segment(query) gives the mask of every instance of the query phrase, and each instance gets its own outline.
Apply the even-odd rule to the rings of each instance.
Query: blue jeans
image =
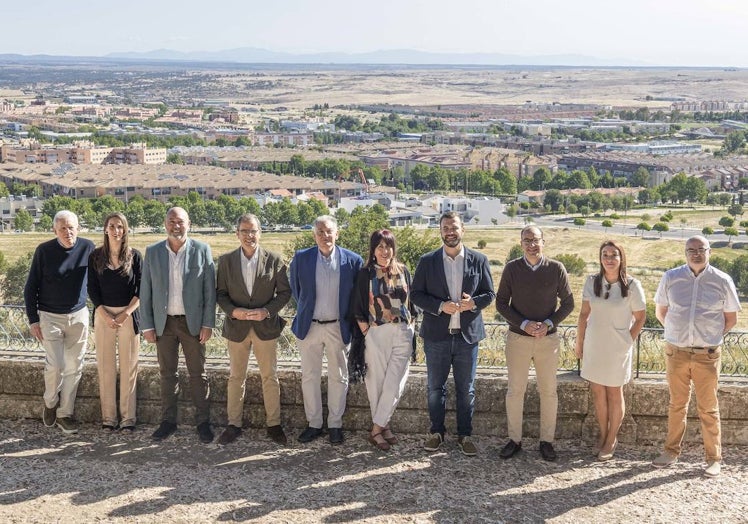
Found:
[[[445,422],[447,383],[450,370],[452,368],[456,393],[456,408],[457,430],[459,436],[470,436],[472,432],[472,418],[474,410],[475,396],[474,381],[476,372],[478,352],[478,344],[468,344],[461,335],[451,335],[443,341],[424,341],[424,348],[426,357],[428,388],[428,405],[431,424],[430,433],[445,434]]]

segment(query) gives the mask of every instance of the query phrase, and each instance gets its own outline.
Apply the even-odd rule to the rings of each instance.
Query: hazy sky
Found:
[[[305,53],[331,51],[364,52],[390,49],[411,49],[442,52],[490,52],[520,55],[578,54],[607,59],[643,62],[652,65],[728,66],[748,67],[748,0],[374,0],[369,2],[358,0],[140,0],[91,2],[79,0],[14,0],[3,6],[0,53],[102,56],[110,52],[147,51],[166,48],[181,51],[212,51],[241,47]]]

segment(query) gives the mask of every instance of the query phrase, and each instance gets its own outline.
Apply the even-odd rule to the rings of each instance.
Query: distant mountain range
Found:
[[[518,55],[494,53],[440,53],[403,49],[385,50],[363,53],[352,53],[334,52],[307,54],[296,54],[249,47],[231,49],[209,52],[205,51],[183,52],[167,49],[162,49],[145,52],[122,52],[112,53],[99,57],[83,57],[39,55],[0,54],[0,60],[43,61],[49,62],[70,60],[75,58],[94,61],[105,60],[176,62],[208,62],[258,64],[308,64],[415,65],[452,65],[509,66],[516,65],[539,66],[575,66],[614,67],[618,66],[645,67],[651,64],[628,59],[607,59],[590,56],[570,54],[548,55]]]
[[[642,66],[646,64],[640,62],[603,59],[585,55],[545,55],[533,56],[490,53],[438,53],[404,49],[382,50],[364,53],[352,53],[334,52],[307,54],[296,54],[249,47],[244,47],[211,52],[182,52],[164,49],[141,53],[112,53],[105,56],[109,58],[221,62],[307,64],[399,64],[422,65],[537,65],[580,66]]]

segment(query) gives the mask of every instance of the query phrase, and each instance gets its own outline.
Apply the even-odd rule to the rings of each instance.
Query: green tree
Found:
[[[510,249],[506,259],[505,264],[512,260],[522,257],[524,253],[520,244],[514,244]]]
[[[388,224],[388,215],[386,209],[382,206],[378,204],[368,207],[360,206],[355,208],[352,212],[347,227],[340,229],[339,239],[340,245],[364,256],[368,253],[370,234],[376,230],[386,228]]]
[[[661,238],[662,232],[666,232],[669,231],[669,225],[665,222],[658,222],[652,226],[652,229],[659,232]]]
[[[584,218],[576,217],[573,222],[575,226],[581,227],[585,226],[586,222],[586,221]]]
[[[33,230],[33,218],[29,212],[25,209],[18,209],[15,216],[14,221],[14,229],[26,232]]]
[[[25,255],[18,258],[14,263],[9,265],[5,273],[5,280],[2,287],[3,300],[5,304],[12,305],[24,305],[24,299],[23,292],[33,256],[33,252],[30,252]]]
[[[702,229],[702,235],[704,235],[706,237],[710,235],[714,234],[714,232],[713,228],[707,226]]]
[[[504,168],[501,168],[494,172],[493,178],[499,183],[501,194],[509,195],[513,195],[517,194],[517,178]]]
[[[636,227],[636,229],[642,231],[642,234],[651,230],[653,228],[646,222],[640,222]]]
[[[738,236],[739,232],[736,228],[732,227],[726,227],[724,230],[724,234],[728,236],[728,243],[730,243],[733,236]]]
[[[610,220],[606,220],[608,219],[601,221],[601,226],[607,230],[609,228],[613,227],[613,222]]]
[[[128,202],[124,213],[127,219],[129,227],[133,229],[139,227],[145,223],[145,212],[142,198]]]
[[[513,219],[517,216],[518,212],[518,209],[516,205],[512,204],[505,209],[505,213],[508,218]]]
[[[733,203],[735,204],[731,204],[728,208],[727,211],[731,216],[735,217],[739,215],[743,216],[743,206],[739,203]]]
[[[745,135],[743,131],[732,131],[727,134],[724,140],[722,148],[726,153],[734,153],[742,149],[745,144]]]
[[[636,187],[641,187],[646,188],[648,185],[650,177],[650,174],[648,170],[640,165],[632,175],[630,181],[631,186]]]
[[[52,218],[45,214],[40,217],[38,222],[36,226],[36,231],[41,232],[48,232],[52,231],[53,226],[53,222]]]
[[[724,217],[721,217],[718,223],[719,225],[728,228],[726,227],[731,227],[735,224],[735,219],[731,217],[727,216],[722,216]]]
[[[8,197],[10,194],[10,192],[7,187],[5,183],[1,182],[0,183],[0,198],[4,197]]]

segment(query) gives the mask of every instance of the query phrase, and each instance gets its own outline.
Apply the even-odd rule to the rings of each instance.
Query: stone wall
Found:
[[[627,412],[620,437],[620,441],[647,443],[662,441],[667,429],[668,392],[664,378],[637,379],[625,387]],[[43,389],[43,361],[0,360],[0,418],[40,418]],[[564,373],[559,376],[559,405],[556,437],[562,439],[582,439],[592,443],[597,432],[591,395],[587,384],[574,373]],[[507,387],[506,375],[479,373],[476,383],[476,407],[474,419],[474,433],[478,435],[494,435],[502,441],[506,436],[505,394]],[[722,383],[720,390],[720,403],[724,444],[748,445],[748,383],[743,380]],[[394,431],[405,433],[428,433],[429,421],[426,406],[426,377],[423,367],[413,367],[406,390],[392,421]],[[279,370],[283,424],[288,429],[306,426],[298,367],[292,367]],[[160,393],[158,367],[151,363],[142,363],[138,381],[138,423],[156,424],[160,423]],[[85,423],[100,423],[96,366],[87,362],[79,389],[76,405],[76,418]],[[350,387],[344,429],[365,430],[370,428],[370,413],[364,384]],[[228,373],[225,366],[209,368],[213,424],[226,425],[226,390]],[[253,368],[248,378],[244,426],[259,427],[265,426],[259,373]],[[530,380],[525,407],[524,432],[527,437],[538,438],[539,399],[535,383]],[[180,367],[181,400],[179,410],[179,423],[192,426],[193,410],[186,381],[186,370]],[[695,403],[692,399],[686,441],[700,442],[701,438]],[[455,430],[453,386],[449,383],[447,425],[449,433]]]

